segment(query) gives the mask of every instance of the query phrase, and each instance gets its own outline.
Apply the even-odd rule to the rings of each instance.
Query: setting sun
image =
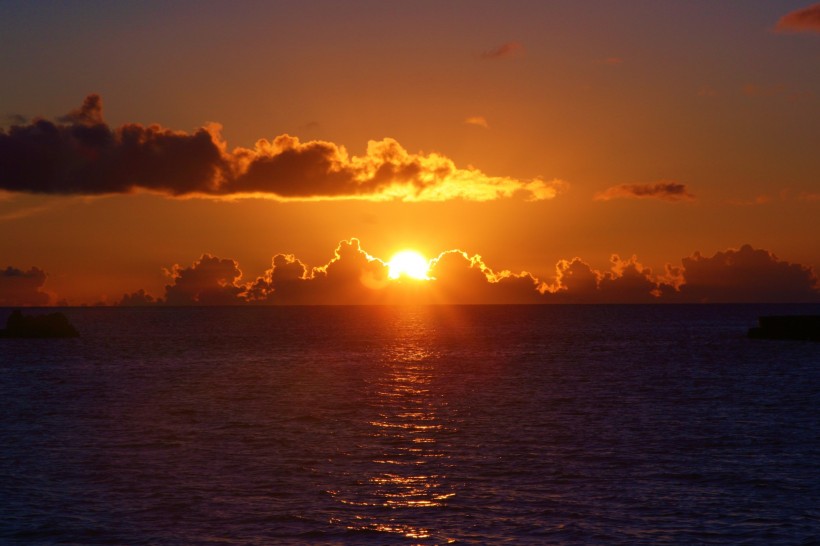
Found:
[[[423,280],[428,279],[429,262],[419,253],[411,250],[405,250],[395,254],[387,264],[389,268],[389,278],[396,279],[402,276],[406,276],[414,279]]]

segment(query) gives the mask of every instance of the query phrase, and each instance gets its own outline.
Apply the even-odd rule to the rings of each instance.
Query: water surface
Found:
[[[441,306],[437,307],[366,307],[66,309],[83,337],[69,340],[0,340],[0,540],[5,543],[242,544],[542,544],[546,543],[675,544],[808,544],[820,534],[820,343],[750,340],[744,334],[761,313],[818,312],[815,306]]]

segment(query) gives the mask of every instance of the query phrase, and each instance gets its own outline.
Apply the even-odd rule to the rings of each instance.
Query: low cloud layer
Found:
[[[611,187],[601,192],[595,193],[594,200],[605,201],[616,199],[626,198],[637,199],[655,199],[667,201],[690,201],[694,199],[694,195],[691,194],[686,185],[674,182],[661,182],[653,184],[625,184]]]
[[[820,302],[820,288],[817,277],[810,267],[783,261],[770,252],[746,245],[707,257],[698,253],[682,258],[680,266],[667,265],[663,272],[656,274],[633,256],[625,259],[613,254],[608,271],[598,271],[578,257],[557,262],[553,279],[539,279],[529,273],[493,270],[481,257],[458,250],[445,251],[430,262],[429,280],[389,279],[387,263],[368,254],[356,238],[340,242],[328,264],[312,268],[291,254],[279,254],[272,259],[271,268],[255,279],[245,279],[237,262],[205,254],[189,266],[176,265],[168,271],[170,281],[163,296],[155,298],[141,290],[123,297],[120,305],[238,305],[242,304],[283,305],[337,305],[420,303],[427,304],[646,303],[785,302]]]
[[[704,257],[699,252],[682,260],[685,282],[680,288],[680,297],[687,301],[710,302],[777,302],[818,301],[818,278],[811,268],[800,264],[794,264],[779,260],[773,253],[762,249],[755,249],[749,245],[744,245],[740,249],[717,252],[713,257]]]
[[[168,129],[157,125],[128,124],[113,129],[104,122],[101,97],[89,94],[81,107],[54,121],[39,119],[0,131],[0,189],[15,192],[70,195],[95,195],[147,191],[173,196],[200,196],[221,197],[256,196],[287,200],[353,199],[419,201],[441,201],[455,199],[482,201],[516,197],[528,200],[554,199],[562,185],[561,181],[525,180],[487,175],[473,167],[459,168],[448,157],[435,153],[410,153],[392,138],[370,141],[363,156],[350,156],[344,147],[331,142],[317,140],[304,142],[287,134],[257,141],[254,147],[229,150],[218,125],[212,124],[190,133]]]
[[[151,294],[142,289],[123,295],[118,304],[124,306],[166,305],[179,306],[214,305],[309,305],[446,304],[655,303],[820,302],[820,281],[811,267],[782,260],[769,251],[747,245],[705,256],[698,252],[681,259],[679,265],[667,264],[663,271],[657,273],[645,266],[634,255],[626,259],[612,254],[608,270],[598,270],[579,257],[559,260],[551,277],[540,279],[529,273],[494,269],[478,254],[471,255],[461,250],[446,250],[430,261],[428,280],[406,278],[390,279],[388,263],[367,253],[356,238],[340,242],[326,264],[312,267],[291,254],[278,254],[272,258],[270,268],[258,277],[246,277],[237,261],[205,254],[188,265],[174,265],[166,270],[168,281],[161,295]],[[55,298],[43,289],[47,277],[43,270],[33,267],[26,271],[13,267],[0,270],[0,307],[49,305]]]
[[[10,266],[4,270],[0,270],[0,307],[23,306],[41,306],[50,304],[50,296],[42,289],[47,277],[45,272],[37,267],[33,267],[26,271]]]
[[[783,16],[778,22],[775,28],[780,32],[815,32],[820,33],[820,2],[809,6],[789,13]]]

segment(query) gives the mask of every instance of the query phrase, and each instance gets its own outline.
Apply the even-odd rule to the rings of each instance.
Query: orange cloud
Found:
[[[490,127],[489,126],[487,120],[482,116],[472,116],[465,119],[464,123],[481,127],[486,129]]]
[[[789,13],[783,16],[775,26],[775,30],[779,32],[820,32],[820,2],[809,6]]]
[[[4,270],[0,270],[0,307],[23,306],[41,306],[50,304],[50,296],[42,288],[46,280],[46,273],[37,267],[33,267],[26,271],[9,266]]]
[[[661,182],[654,184],[625,184],[611,187],[601,192],[595,193],[594,200],[605,201],[622,198],[655,199],[670,201],[689,201],[694,200],[694,196],[690,193],[685,184],[673,182]]]
[[[392,138],[369,142],[364,156],[350,156],[343,146],[324,141],[301,142],[298,138],[284,134],[271,140],[260,139],[254,147],[229,150],[220,133],[220,127],[215,123],[191,133],[170,130],[157,125],[128,124],[112,130],[103,120],[101,98],[91,94],[80,108],[63,117],[56,123],[41,119],[0,131],[0,191],[71,195],[95,195],[149,191],[172,196],[208,196],[218,198],[253,196],[284,200],[363,199],[371,200],[438,201],[457,199],[484,201],[515,197],[527,200],[553,199],[562,187],[561,181],[526,180],[488,175],[473,167],[459,168],[449,158],[437,153],[410,153]]]
[[[609,271],[598,271],[578,257],[556,263],[554,282],[545,282],[526,272],[493,271],[478,254],[471,256],[460,250],[445,251],[431,261],[430,280],[390,279],[386,262],[366,253],[358,239],[341,240],[328,264],[310,268],[293,255],[279,254],[272,259],[272,267],[255,280],[241,282],[242,273],[236,261],[205,255],[188,267],[174,266],[170,272],[172,283],[165,288],[165,298],[157,300],[142,290],[125,296],[120,305],[140,305],[162,303],[173,305],[224,305],[247,304],[280,305],[444,304],[628,303],[761,302],[819,302],[820,294],[817,276],[810,267],[781,261],[772,253],[746,245],[707,257],[698,253],[681,259],[681,266],[667,265],[663,273],[657,276],[634,256],[627,259],[612,255]]]
[[[524,51],[524,48],[522,44],[518,42],[513,41],[511,42],[507,42],[493,49],[484,52],[480,55],[484,59],[500,59],[523,55]]]

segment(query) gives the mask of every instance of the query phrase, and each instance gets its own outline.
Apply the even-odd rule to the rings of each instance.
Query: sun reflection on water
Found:
[[[449,538],[436,535],[434,524],[438,511],[456,494],[446,479],[447,455],[445,438],[454,431],[441,417],[438,412],[446,406],[446,401],[437,393],[433,383],[437,355],[432,341],[426,335],[422,324],[404,324],[394,331],[403,333],[385,347],[379,366],[381,370],[371,381],[372,407],[375,411],[374,419],[368,421],[369,437],[364,447],[370,451],[366,475],[361,476],[354,491],[336,492],[336,499],[344,504],[375,507],[386,510],[382,513],[371,511],[366,515],[358,515],[346,526],[350,530],[384,532],[414,539],[435,539],[437,543],[453,541]]]

